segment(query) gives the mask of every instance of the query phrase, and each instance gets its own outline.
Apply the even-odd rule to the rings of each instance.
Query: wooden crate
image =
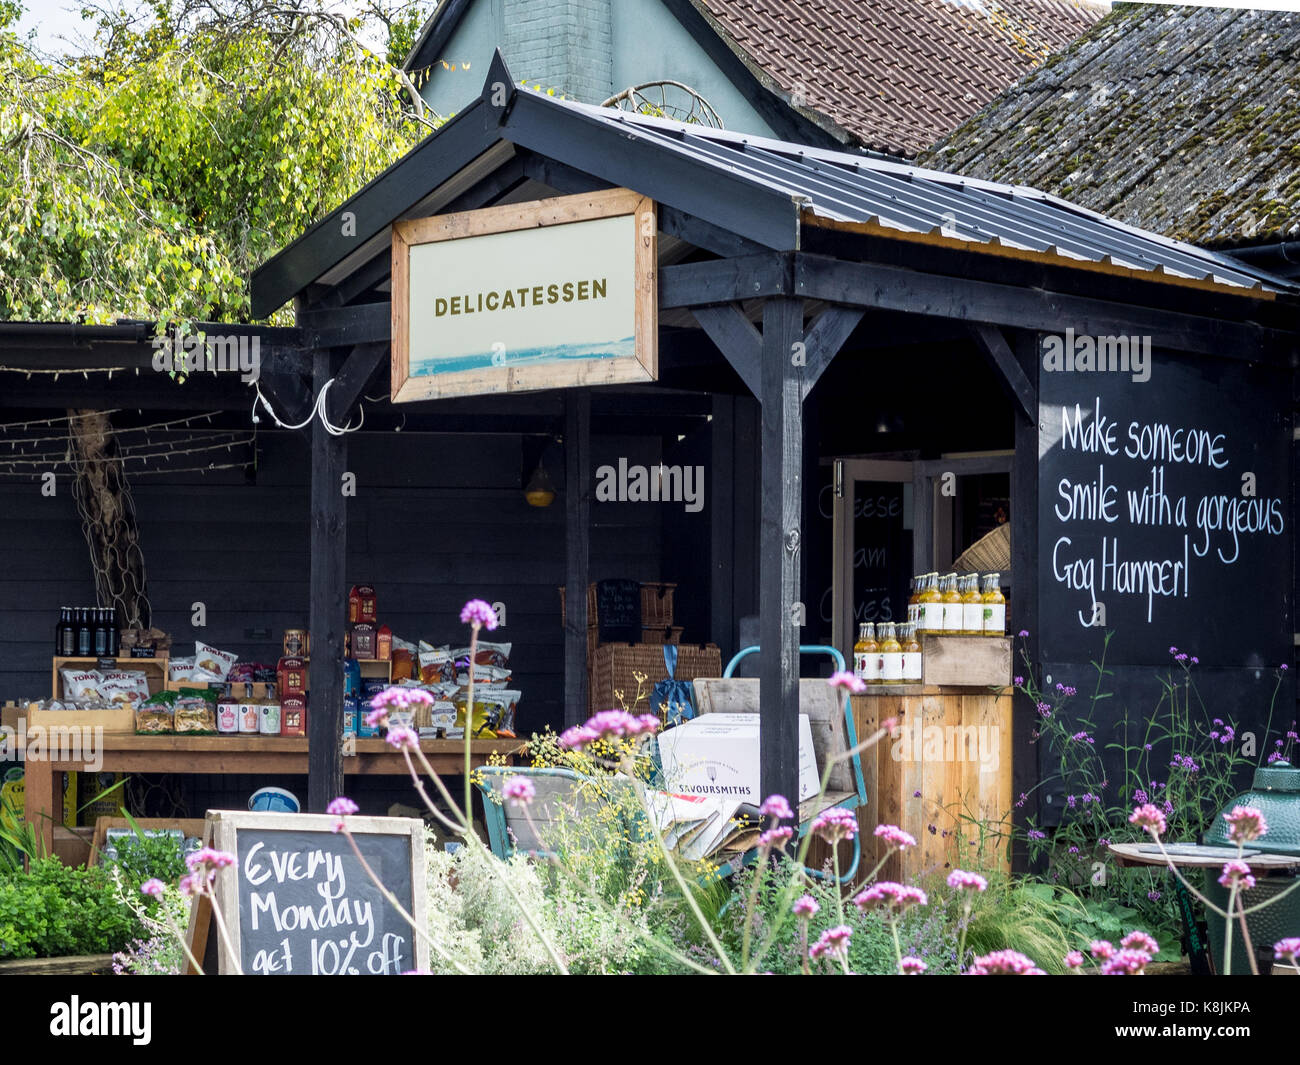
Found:
[[[641,582],[641,593],[642,626],[646,628],[666,628],[673,625],[673,601],[676,584],[671,582]]]
[[[940,636],[926,635],[921,638],[923,656],[922,669],[922,684],[930,686],[950,686],[981,687],[1010,685],[1012,676],[1012,646],[1008,637],[960,636]]]
[[[684,631],[683,627],[675,626],[655,626],[653,627],[643,627],[641,642],[645,644],[680,644],[682,635]]]
[[[898,720],[898,729],[861,754],[869,804],[861,814],[864,871],[876,863],[872,832],[877,824],[894,824],[915,836],[919,846],[894,853],[881,869],[878,879],[900,881],[930,873],[946,873],[946,865],[963,868],[1009,870],[1006,839],[988,839],[981,854],[978,821],[997,834],[1009,832],[1012,812],[1012,692],[1009,687],[993,693],[927,686],[904,693],[872,693],[851,698],[858,739],[870,738],[889,717]]]
[[[150,694],[155,694],[165,689],[167,682],[169,657],[165,653],[153,658],[139,658],[117,657],[115,669],[123,671],[136,671],[146,673]],[[52,660],[52,669],[51,698],[61,700],[64,696],[60,670],[66,668],[82,670],[93,670],[98,668],[98,657],[68,657],[54,656]]]
[[[38,709],[33,705],[27,709],[26,726],[29,738],[35,727],[50,727],[84,729],[102,728],[105,733],[123,734],[135,732],[135,710],[129,707],[98,710],[61,710]]]
[[[610,643],[600,645],[596,650],[591,671],[589,707],[593,712],[604,709],[618,708],[620,704],[615,693],[622,691],[628,710],[640,713],[656,712],[649,707],[649,697],[656,683],[667,677],[662,644],[640,644]],[[720,649],[715,644],[699,645],[683,644],[678,647],[678,662],[674,675],[676,679],[690,681],[698,677],[719,677],[722,670]],[[632,705],[639,687],[634,672],[644,674],[646,679],[639,683],[643,699],[639,706]]]

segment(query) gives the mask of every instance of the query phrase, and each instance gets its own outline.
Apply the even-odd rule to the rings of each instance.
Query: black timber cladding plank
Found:
[[[760,367],[762,348],[761,335],[736,303],[692,308],[693,315],[751,392],[757,396],[761,389]]]
[[[659,273],[659,308],[664,309],[704,306],[774,295],[788,294],[791,257],[788,253],[768,252],[754,255],[662,267]]]
[[[1031,421],[1037,417],[1037,396],[1036,389],[1017,360],[1000,328],[984,323],[972,323],[970,330],[978,348],[996,371],[999,381],[1012,399],[1021,418]]]

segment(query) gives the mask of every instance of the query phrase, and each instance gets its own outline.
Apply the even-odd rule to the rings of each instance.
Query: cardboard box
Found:
[[[126,779],[126,774],[110,772],[82,772],[78,787],[81,824],[94,826],[99,817],[117,817],[121,815],[121,809],[127,805],[125,786],[117,786]]]
[[[759,715],[748,713],[717,713],[704,715],[661,733],[658,740],[666,790],[674,793],[723,796],[756,805],[761,803],[759,772]],[[799,719],[799,802],[815,796],[820,785],[808,715],[800,714]]]

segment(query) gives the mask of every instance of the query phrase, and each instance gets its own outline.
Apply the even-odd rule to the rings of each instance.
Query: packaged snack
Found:
[[[482,699],[478,690],[476,689],[473,707],[471,737],[477,739],[485,739],[496,738],[496,732],[489,726],[490,719],[497,706]],[[463,690],[453,700],[456,713],[455,727],[461,730],[465,727],[467,700],[467,691]]]
[[[395,648],[392,653],[392,663],[390,669],[392,681],[396,683],[404,679],[411,679],[414,674],[414,658],[411,651],[405,648]]]
[[[377,629],[376,640],[376,657],[381,660],[391,660],[393,638],[391,628],[386,625],[382,625]]]
[[[287,657],[304,657],[310,655],[309,635],[307,630],[295,629],[286,629],[283,638],[283,654]]]
[[[173,658],[168,660],[168,681],[174,683],[188,681],[195,664],[195,658],[191,656]]]
[[[215,675],[215,679],[224,681],[230,670],[237,662],[238,657],[235,653],[224,652],[202,642],[196,642],[195,668]]]
[[[278,674],[277,666],[259,663],[254,665],[252,680],[257,683],[268,684],[277,684]]]
[[[489,665],[474,665],[474,679],[476,690],[479,686],[488,687],[507,687],[512,679],[511,671],[507,668],[498,667]],[[459,687],[464,688],[468,687],[469,681],[469,675],[467,665],[464,672],[458,672],[456,680]]]
[[[174,704],[173,726],[176,734],[211,734],[217,732],[216,708],[217,692],[207,688],[182,688]]]
[[[512,738],[516,737],[515,726],[515,711],[522,694],[519,690],[499,688],[485,688],[481,695],[481,701],[489,707],[488,725],[500,737]],[[480,702],[480,695],[476,688],[476,703]]]
[[[135,706],[148,699],[150,694],[147,675],[140,671],[128,671],[123,670],[102,672],[101,694],[111,703],[121,706]]]
[[[198,687],[205,687],[210,684],[221,684],[223,680],[222,676],[218,673],[196,666],[190,672],[184,683],[188,683]]]
[[[499,667],[506,667],[512,647],[512,643],[497,643],[485,641],[480,641],[476,644],[475,655],[475,664],[480,665],[491,665]],[[452,651],[456,661],[468,661],[469,647],[463,647]]]
[[[437,649],[423,641],[420,641],[420,647],[395,635],[392,637],[392,644],[394,651],[399,650],[404,650],[410,653],[414,659],[419,649],[425,649],[432,650]]]
[[[135,729],[137,734],[161,734],[174,732],[174,721],[173,706],[179,697],[177,692],[165,691],[153,696],[137,707],[135,714]]]
[[[256,678],[255,674],[257,667],[254,663],[236,663],[224,679],[231,683],[239,683],[254,682]]]
[[[431,649],[427,651],[422,650],[419,655],[419,675],[422,683],[431,684],[441,681],[454,681],[456,673],[454,660],[448,651]]]
[[[102,698],[102,674],[96,670],[64,668],[60,670],[63,681],[63,692],[65,699],[77,700]]]

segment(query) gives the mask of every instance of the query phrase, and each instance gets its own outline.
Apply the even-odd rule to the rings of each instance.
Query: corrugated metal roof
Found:
[[[737,176],[755,186],[806,200],[805,209],[812,217],[845,223],[868,223],[904,234],[924,234],[991,247],[1007,247],[1080,261],[1240,287],[1290,291],[1295,287],[1286,281],[1227,256],[1133,227],[1035,189],[957,176],[889,160],[802,146],[565,101],[549,100],[557,106],[577,109],[621,128],[624,135],[648,141],[670,152],[685,153],[698,163]]]

